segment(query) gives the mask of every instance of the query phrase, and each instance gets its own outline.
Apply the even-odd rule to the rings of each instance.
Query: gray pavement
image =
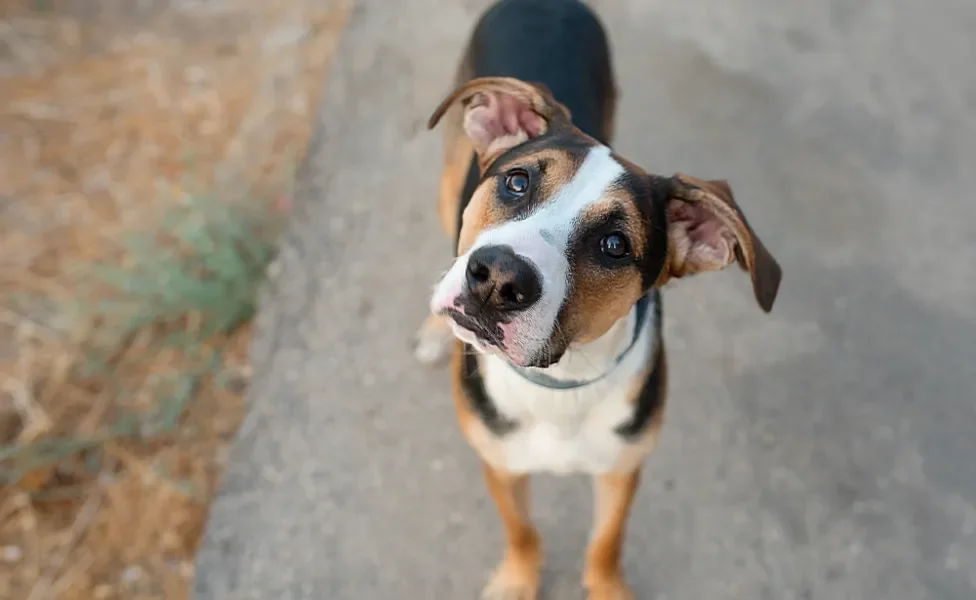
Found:
[[[737,269],[676,284],[664,296],[672,375],[668,422],[634,509],[625,555],[627,575],[641,599],[970,600],[976,597],[976,96],[976,5],[970,0],[791,0],[607,0],[595,3],[611,33],[622,92],[617,149],[651,171],[729,179],[750,220],[785,269],[780,298],[771,316],[755,307],[747,280]],[[474,457],[456,429],[446,370],[420,370],[410,357],[411,336],[423,318],[430,286],[449,261],[449,245],[440,235],[434,212],[440,138],[422,124],[446,90],[460,46],[485,1],[412,0],[405,2],[359,2],[340,47],[301,184],[300,204],[271,275],[254,348],[252,407],[235,446],[198,563],[196,598],[473,599],[500,555],[500,532]],[[544,598],[582,598],[578,575],[589,524],[589,492],[585,479],[543,477],[536,480],[535,511],[548,548]]]

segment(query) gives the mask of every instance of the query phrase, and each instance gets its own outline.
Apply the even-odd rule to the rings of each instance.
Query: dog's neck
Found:
[[[652,295],[642,309],[635,305],[628,314],[614,323],[607,332],[598,338],[582,345],[571,345],[557,363],[545,369],[535,368],[520,370],[524,377],[544,385],[551,383],[551,387],[559,387],[562,383],[573,387],[600,379],[616,367],[624,355],[631,350],[637,338],[646,327],[648,320],[653,318],[655,297]],[[641,331],[634,331],[639,324]],[[637,323],[640,318],[642,323]]]

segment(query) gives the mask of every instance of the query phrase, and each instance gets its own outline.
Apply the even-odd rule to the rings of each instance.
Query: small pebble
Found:
[[[201,84],[207,81],[209,77],[206,69],[199,65],[190,65],[184,69],[184,80],[190,84]]]
[[[23,556],[23,550],[19,546],[13,545],[3,546],[2,554],[4,562],[11,563],[19,562]]]
[[[123,583],[133,583],[139,580],[142,576],[142,569],[138,566],[132,565],[134,566],[127,567],[122,573],[120,578]]]
[[[308,111],[308,104],[305,98],[299,95],[295,95],[289,100],[288,105],[290,110],[297,115],[304,116]]]

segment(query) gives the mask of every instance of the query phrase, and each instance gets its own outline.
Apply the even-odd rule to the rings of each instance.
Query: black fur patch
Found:
[[[664,352],[661,335],[663,309],[662,305],[661,294],[657,291],[653,292],[655,327],[654,337],[657,349],[652,372],[648,375],[638,396],[633,415],[629,420],[615,428],[615,432],[626,440],[630,440],[640,436],[663,408],[665,397],[661,389],[661,379],[664,375],[663,370]]]
[[[646,231],[646,241],[641,258],[636,262],[641,275],[643,289],[649,289],[657,280],[665,266],[668,246],[667,217],[667,204],[670,193],[670,183],[667,179],[653,176],[643,177],[627,171],[619,180],[619,184],[627,189],[634,197]]]
[[[488,430],[496,436],[501,437],[515,430],[519,424],[501,414],[487,393],[480,370],[476,351],[467,344],[462,344],[463,355],[461,363],[460,381],[472,408],[477,414]]]
[[[449,317],[462,327],[474,333],[481,339],[494,345],[501,346],[504,336],[500,326],[502,322],[507,322],[511,317],[507,316],[503,319],[501,314],[491,310],[483,319],[475,319],[460,311],[449,307],[446,312]],[[467,312],[478,310],[482,313],[489,312],[479,307],[475,308],[471,304],[471,300],[465,296],[464,300],[469,300],[465,305],[460,298],[455,303],[461,302]]]

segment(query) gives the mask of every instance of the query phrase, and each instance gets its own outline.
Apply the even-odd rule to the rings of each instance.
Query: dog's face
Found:
[[[463,104],[464,130],[477,152],[482,178],[463,214],[456,261],[435,288],[430,310],[449,316],[456,336],[481,351],[500,352],[517,365],[545,367],[558,361],[567,348],[596,339],[627,313],[644,293],[674,277],[724,268],[736,260],[751,272],[756,296],[763,310],[770,310],[780,282],[780,268],[751,230],[724,182],[700,180],[683,175],[660,177],[646,173],[572,126],[568,112],[544,88],[509,78],[474,79],[447,98],[431,119],[431,127],[454,102]]]

